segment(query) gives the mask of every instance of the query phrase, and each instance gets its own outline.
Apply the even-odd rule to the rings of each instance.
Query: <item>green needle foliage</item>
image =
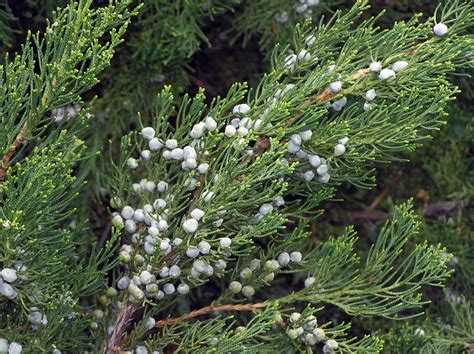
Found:
[[[379,29],[376,18],[365,17],[369,1],[359,0],[350,8],[315,23],[298,19],[312,14],[305,9],[288,22],[286,39],[271,51],[271,66],[254,88],[235,82],[225,95],[209,98],[201,88],[195,96],[177,94],[180,83],[176,75],[202,43],[210,43],[201,25],[215,15],[232,9],[238,2],[112,0],[106,5],[94,5],[91,0],[78,0],[53,13],[43,32],[28,35],[20,51],[5,58],[0,77],[0,151],[2,158],[0,178],[0,353],[69,352],[91,351],[95,353],[208,352],[379,352],[384,348],[400,352],[408,348],[426,352],[466,347],[472,336],[469,302],[452,300],[455,320],[436,321],[424,307],[431,301],[425,290],[443,287],[451,275],[453,257],[443,245],[444,240],[425,237],[424,226],[409,201],[392,208],[389,220],[379,227],[372,243],[351,226],[326,238],[314,230],[314,220],[343,184],[361,188],[375,187],[375,167],[400,160],[401,153],[412,152],[445,123],[447,107],[459,91],[450,80],[452,74],[472,67],[473,37],[467,33],[474,23],[471,5],[459,0],[440,5],[432,17],[415,16],[388,29]],[[356,320],[373,321],[408,320],[418,316],[428,336],[413,331],[413,323],[372,331],[355,328]],[[97,200],[88,198],[93,187],[107,198],[110,214],[102,218],[98,235],[87,220],[97,218]],[[151,82],[166,71],[172,84],[157,92]],[[239,11],[257,13],[264,2],[244,3]],[[271,33],[260,29],[263,48],[275,45]],[[254,30],[242,14],[241,30],[247,40]],[[97,156],[87,152],[105,149],[103,166],[97,167]],[[263,25],[273,21],[287,4],[280,3]],[[112,57],[124,38],[128,38],[114,62]],[[82,181],[95,172],[91,187]],[[360,242],[370,243],[367,250],[359,247]],[[118,142],[116,133],[127,131]],[[123,36],[131,23],[129,37]]]

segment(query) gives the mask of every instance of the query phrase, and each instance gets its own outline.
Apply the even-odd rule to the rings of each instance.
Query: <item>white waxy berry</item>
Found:
[[[153,192],[156,187],[156,184],[152,181],[147,181],[145,184],[145,190],[149,192]]]
[[[191,158],[187,159],[188,160],[183,161],[181,165],[184,170],[189,170],[193,169],[197,167],[197,161],[195,159]]]
[[[160,242],[160,250],[165,251],[167,251],[170,247],[169,241],[165,240],[164,240]]]
[[[155,200],[153,204],[153,208],[156,210],[164,209],[166,207],[167,203],[164,199],[159,198]]]
[[[328,166],[326,164],[322,164],[316,169],[318,170],[316,170],[319,175],[323,175],[323,174],[327,173],[328,169]]]
[[[233,114],[247,114],[251,109],[249,105],[245,104],[238,104],[240,105],[236,105],[233,109]]]
[[[189,246],[186,251],[186,255],[191,258],[197,258],[195,257],[199,256],[199,250],[198,248],[194,246]]]
[[[299,134],[301,138],[303,141],[307,141],[311,139],[312,135],[313,134],[311,130],[307,130],[305,131],[304,131],[300,133]]]
[[[192,218],[197,219],[195,220],[200,220],[205,214],[206,213],[202,210],[198,208],[194,209],[193,209],[190,214]]]
[[[285,266],[289,264],[290,260],[290,255],[286,252],[282,252],[277,258],[279,263],[281,266]]]
[[[168,139],[167,141],[166,139],[165,145],[167,148],[172,150],[173,149],[177,148],[178,144],[177,140],[175,139]]]
[[[170,268],[166,266],[162,267],[159,273],[159,274],[161,278],[165,278],[169,276],[169,274]]]
[[[168,283],[163,286],[163,290],[165,294],[170,295],[174,293],[175,291],[175,287],[172,283]]]
[[[325,347],[326,345],[328,349],[332,350],[336,350],[338,348],[338,344],[334,339],[330,339],[326,342]]]
[[[206,129],[212,132],[212,131],[216,130],[217,126],[217,123],[213,117],[208,116],[208,117],[205,118],[205,123]]]
[[[190,289],[189,285],[184,283],[180,283],[177,288],[178,293],[184,295],[189,293]]]
[[[165,181],[161,181],[157,184],[157,188],[158,192],[162,192],[161,193],[165,192],[168,188],[168,183],[164,182]]]
[[[380,62],[372,62],[369,66],[369,70],[372,72],[380,72],[380,71],[382,68],[382,66]]]
[[[168,227],[168,222],[165,220],[160,220],[157,225],[158,229],[161,231],[163,231],[167,229]]]
[[[8,349],[8,354],[21,354],[23,350],[23,346],[19,343],[15,342],[11,342]]]
[[[349,138],[347,137],[345,137],[337,141],[341,144],[346,145],[349,140]]]
[[[237,129],[239,126],[240,128],[240,120],[241,122],[240,118],[235,118],[231,120],[231,125]]]
[[[138,167],[138,163],[136,159],[132,158],[129,158],[127,161],[127,166],[132,169],[136,169]]]
[[[123,290],[127,288],[129,284],[130,279],[126,276],[122,276],[117,282],[117,287],[121,290]]]
[[[125,228],[128,233],[132,234],[136,232],[137,228],[136,222],[135,221],[130,219],[125,221]]]
[[[312,333],[320,342],[325,336],[325,331],[321,328],[315,328],[312,332]]]
[[[253,296],[255,294],[255,290],[252,286],[248,285],[247,285],[242,288],[242,293],[245,297],[249,298]]]
[[[301,318],[301,314],[297,312],[293,312],[292,314],[291,312],[290,318],[290,322],[292,322],[292,323],[297,321]]]
[[[365,102],[363,106],[364,111],[368,111],[371,107],[371,103],[367,102]]]
[[[345,146],[342,144],[337,144],[334,149],[334,155],[336,156],[340,156],[344,154],[346,150]]]
[[[157,227],[153,226],[152,226],[150,227],[149,227],[147,231],[149,235],[152,235],[150,236],[155,237],[159,235],[159,229]]]
[[[313,277],[309,277],[305,279],[304,284],[306,288],[312,286],[315,282],[316,279]]]
[[[293,252],[291,252],[290,257],[291,262],[298,263],[300,263],[302,259],[302,255],[301,252],[295,251]]]
[[[142,136],[146,139],[149,140],[153,139],[155,136],[155,130],[151,127],[146,127],[141,130],[141,132]]]
[[[297,57],[295,54],[290,54],[292,55],[288,55],[284,60],[284,65],[289,68],[292,69],[293,69],[296,63]]]
[[[306,171],[303,175],[304,179],[308,182],[312,181],[314,179],[315,175],[313,171]]]
[[[227,265],[227,262],[221,259],[219,260],[218,261],[214,263],[214,267],[218,269],[218,270],[222,270],[226,269]]]
[[[4,338],[0,338],[0,353],[4,354],[8,353],[8,346],[9,348],[8,340]]]
[[[154,328],[156,323],[155,319],[152,317],[148,318],[145,322],[145,328],[148,330],[150,330]]]
[[[268,283],[272,282],[274,280],[275,274],[276,273],[271,272],[273,273],[270,273],[264,276],[264,281]]]
[[[211,265],[207,265],[204,271],[204,274],[209,277],[213,275],[214,274],[214,270],[212,266]]]
[[[193,268],[199,273],[203,273],[205,270],[207,265],[206,264],[203,260],[199,259],[198,259],[193,262]]]
[[[155,296],[156,299],[159,300],[163,299],[165,295],[163,291],[161,290],[157,291],[157,292]]]
[[[262,215],[266,215],[274,210],[273,205],[269,204],[270,203],[266,203],[262,205],[261,205],[259,209],[259,211]]]
[[[318,341],[316,337],[311,333],[307,333],[304,337],[305,340],[307,344],[311,346],[315,345]]]
[[[276,269],[278,267],[275,267],[273,262],[270,260],[269,260],[265,262],[264,267],[265,271],[271,272],[272,271]]]
[[[159,150],[165,145],[159,140],[160,139],[154,138],[150,140],[148,145],[150,149],[150,150],[155,151]]]
[[[379,78],[382,80],[385,80],[393,78],[395,78],[396,74],[394,70],[385,68],[387,69],[380,70]]]
[[[183,149],[179,148],[174,148],[176,149],[171,150],[171,158],[174,160],[179,160],[183,159]]]
[[[229,285],[229,289],[231,292],[235,294],[239,293],[242,289],[242,284],[240,282],[236,281],[232,281]]]
[[[448,27],[443,23],[438,23],[433,26],[433,33],[438,36],[444,36],[448,31]]]
[[[303,13],[307,11],[308,7],[308,5],[307,4],[303,4],[298,6],[297,6],[295,10],[298,13]]]
[[[235,127],[232,125],[227,125],[225,128],[224,134],[228,137],[231,137],[235,135],[237,131]]]
[[[298,332],[294,329],[288,329],[287,332],[288,337],[293,340],[297,338],[298,336]]]
[[[335,71],[336,67],[336,65],[332,64],[333,65],[329,65],[327,71],[326,69],[326,74],[331,74]]]
[[[306,0],[306,2],[308,5],[309,6],[315,6],[319,4],[321,2],[318,0]]]
[[[301,149],[300,145],[296,144],[291,140],[288,143],[287,149],[289,153],[295,154],[296,153]]]
[[[254,127],[252,127],[256,130],[258,130],[261,125],[263,122],[263,120],[261,119],[257,119],[254,123]]]
[[[251,278],[253,272],[252,271],[250,268],[247,267],[243,269],[242,270],[240,273],[240,278],[244,280]]]
[[[306,37],[305,42],[308,47],[310,47],[314,44],[316,39],[314,35],[308,35],[310,36]]]
[[[344,108],[347,103],[347,98],[345,97],[343,97],[337,100],[332,103],[332,108],[336,111],[340,111]]]
[[[149,272],[145,270],[141,272],[139,277],[141,284],[145,285],[149,284],[154,280],[154,276]]]
[[[246,117],[245,117],[239,121],[239,127],[244,127],[248,129],[251,129],[253,126],[253,122],[250,118]]]
[[[163,151],[162,155],[165,160],[171,160],[171,152],[170,150],[166,150],[164,151]]]
[[[10,268],[5,268],[1,271],[1,275],[5,282],[12,283],[18,278],[16,272],[18,272],[14,269]]]
[[[219,219],[214,222],[213,223],[214,226],[218,228],[219,227],[222,225],[224,220],[222,218],[220,219]]]
[[[178,265],[174,265],[169,268],[169,276],[173,278],[179,278],[179,277],[181,274],[181,270],[179,266]]]
[[[197,159],[197,154],[195,148],[191,146],[185,146],[183,150],[183,158],[184,160],[191,159]]]
[[[374,100],[376,96],[376,92],[375,89],[371,89],[366,92],[365,97],[367,101],[372,101]]]
[[[206,241],[202,240],[204,241],[200,241],[198,245],[199,252],[202,254],[207,254],[209,253],[211,248],[210,244]]]
[[[112,219],[112,225],[116,227],[122,227],[124,224],[123,218],[119,215],[115,215]]]
[[[154,245],[150,243],[146,242],[145,241],[144,248],[145,252],[148,254],[153,254],[154,252]]]
[[[199,173],[204,174],[208,172],[209,168],[209,164],[207,163],[202,163],[198,165],[198,169]]]
[[[13,288],[10,284],[6,283],[2,283],[1,285],[0,283],[0,294],[10,299],[14,299],[16,298],[18,294]]]
[[[325,174],[321,174],[318,178],[318,180],[322,183],[328,183],[329,179],[330,179],[330,175],[327,173],[323,173]]]
[[[143,150],[141,153],[141,157],[146,161],[150,159],[151,157],[151,151],[149,150]]]
[[[192,218],[190,218],[183,223],[183,229],[188,233],[195,233],[198,228],[198,222],[196,219]]]
[[[191,128],[190,136],[194,139],[198,139],[202,137],[206,130],[206,126],[204,122],[200,122],[200,123],[194,125],[192,129]]]
[[[277,196],[274,200],[274,202],[277,207],[282,206],[285,204],[285,201],[283,197],[281,196]]]
[[[248,135],[248,133],[249,133],[247,128],[245,127],[241,127],[237,129],[237,133],[241,136],[244,137]]]
[[[303,49],[298,54],[298,59],[303,61],[307,61],[311,59],[311,55],[307,50]]]
[[[214,197],[214,192],[210,191],[206,191],[202,193],[202,196],[205,202],[207,203],[211,201]]]
[[[290,137],[292,138],[290,138],[293,143],[297,145],[301,145],[302,143],[302,139],[300,135],[299,134],[295,134]]]
[[[314,167],[316,168],[320,166],[321,164],[321,160],[319,156],[315,155],[310,155],[308,158],[309,164]]]
[[[228,237],[224,237],[220,239],[220,244],[222,248],[227,248],[231,246],[232,240]]]
[[[398,72],[399,72],[404,69],[409,65],[407,61],[398,61],[394,63],[392,67],[393,71]]]
[[[174,244],[172,245],[178,246],[184,241],[180,238],[176,237],[177,238],[174,238],[172,242]]]
[[[342,82],[340,81],[335,81],[337,82],[330,83],[329,85],[329,89],[333,94],[340,92],[342,88]]]
[[[253,271],[260,269],[261,265],[261,260],[259,259],[253,259],[249,264],[249,268]]]

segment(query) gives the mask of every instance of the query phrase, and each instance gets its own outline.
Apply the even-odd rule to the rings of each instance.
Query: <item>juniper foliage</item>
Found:
[[[20,52],[6,57],[1,74],[1,133],[0,200],[1,276],[0,351],[21,352],[75,351],[148,353],[154,351],[201,352],[301,352],[305,351],[380,352],[386,339],[388,348],[416,348],[422,351],[444,350],[472,338],[469,304],[463,300],[452,309],[457,315],[451,326],[425,318],[425,328],[436,334],[426,338],[399,336],[413,331],[411,324],[385,333],[355,335],[350,323],[359,319],[408,319],[422,315],[429,298],[422,295],[425,287],[442,287],[452,273],[452,255],[436,240],[418,236],[424,227],[409,202],[393,207],[390,219],[378,228],[378,234],[365,253],[358,250],[359,235],[352,226],[323,239],[314,230],[314,218],[322,214],[321,203],[331,201],[343,184],[363,188],[375,187],[374,168],[400,159],[400,154],[413,151],[445,123],[446,108],[459,91],[450,81],[450,74],[471,67],[472,36],[466,33],[474,21],[471,5],[462,1],[451,1],[426,20],[417,16],[384,30],[377,28],[377,18],[363,18],[368,1],[358,0],[354,6],[314,25],[311,19],[285,28],[294,37],[288,44],[276,45],[271,55],[271,66],[258,85],[250,90],[246,83],[234,83],[225,96],[209,98],[202,89],[194,96],[176,97],[176,88],[167,85],[155,96],[147,86],[150,77],[141,73],[144,66],[156,73],[171,67],[181,70],[187,56],[197,50],[199,41],[206,41],[201,22],[217,12],[231,9],[237,2],[212,3],[211,8],[200,2],[144,2],[143,6],[131,0],[110,1],[108,5],[94,7],[91,0],[80,0],[54,12],[42,33],[29,34]],[[99,169],[111,211],[101,236],[89,232],[87,218],[94,218],[94,206],[77,207],[90,187],[82,181],[96,163],[88,148],[102,149],[106,136],[112,138],[105,157],[109,167]],[[129,25],[137,21],[117,63],[103,76]],[[106,122],[120,126],[117,131],[133,129],[121,138],[97,128]],[[109,92],[85,102],[101,76]],[[181,19],[176,43],[171,44],[167,34],[176,18]],[[436,22],[448,24],[448,33],[441,37],[432,33]],[[332,320],[332,313],[344,313],[347,321]],[[120,71],[130,65],[142,68],[127,74]],[[130,114],[136,110],[142,111],[135,120]]]

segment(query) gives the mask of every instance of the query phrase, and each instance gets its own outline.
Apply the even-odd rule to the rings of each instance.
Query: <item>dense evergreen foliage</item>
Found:
[[[473,65],[473,10],[471,1],[391,1],[295,0],[171,0],[31,0],[1,2],[0,7],[0,124],[0,353],[101,353],[356,352],[427,353],[468,352],[474,348],[472,307],[474,250],[472,236],[474,182],[472,152],[472,89],[469,75]]]

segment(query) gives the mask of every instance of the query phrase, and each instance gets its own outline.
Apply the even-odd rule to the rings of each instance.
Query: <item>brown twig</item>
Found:
[[[28,126],[28,122],[26,121],[23,125],[9,149],[5,154],[2,159],[2,166],[0,166],[0,182],[3,182],[5,177],[6,170],[12,157],[16,150],[22,142],[26,132]]]
[[[155,323],[155,328],[163,328],[164,326],[186,321],[199,316],[207,314],[211,312],[234,311],[250,311],[254,312],[255,310],[260,308],[264,308],[270,304],[267,301],[262,303],[248,304],[222,305],[220,306],[209,306],[190,312],[187,314],[180,317],[174,318],[170,318],[166,320],[161,320]]]
[[[120,351],[119,345],[128,325],[131,320],[136,309],[131,303],[127,302],[117,316],[116,322],[107,342],[103,353],[107,354]]]

